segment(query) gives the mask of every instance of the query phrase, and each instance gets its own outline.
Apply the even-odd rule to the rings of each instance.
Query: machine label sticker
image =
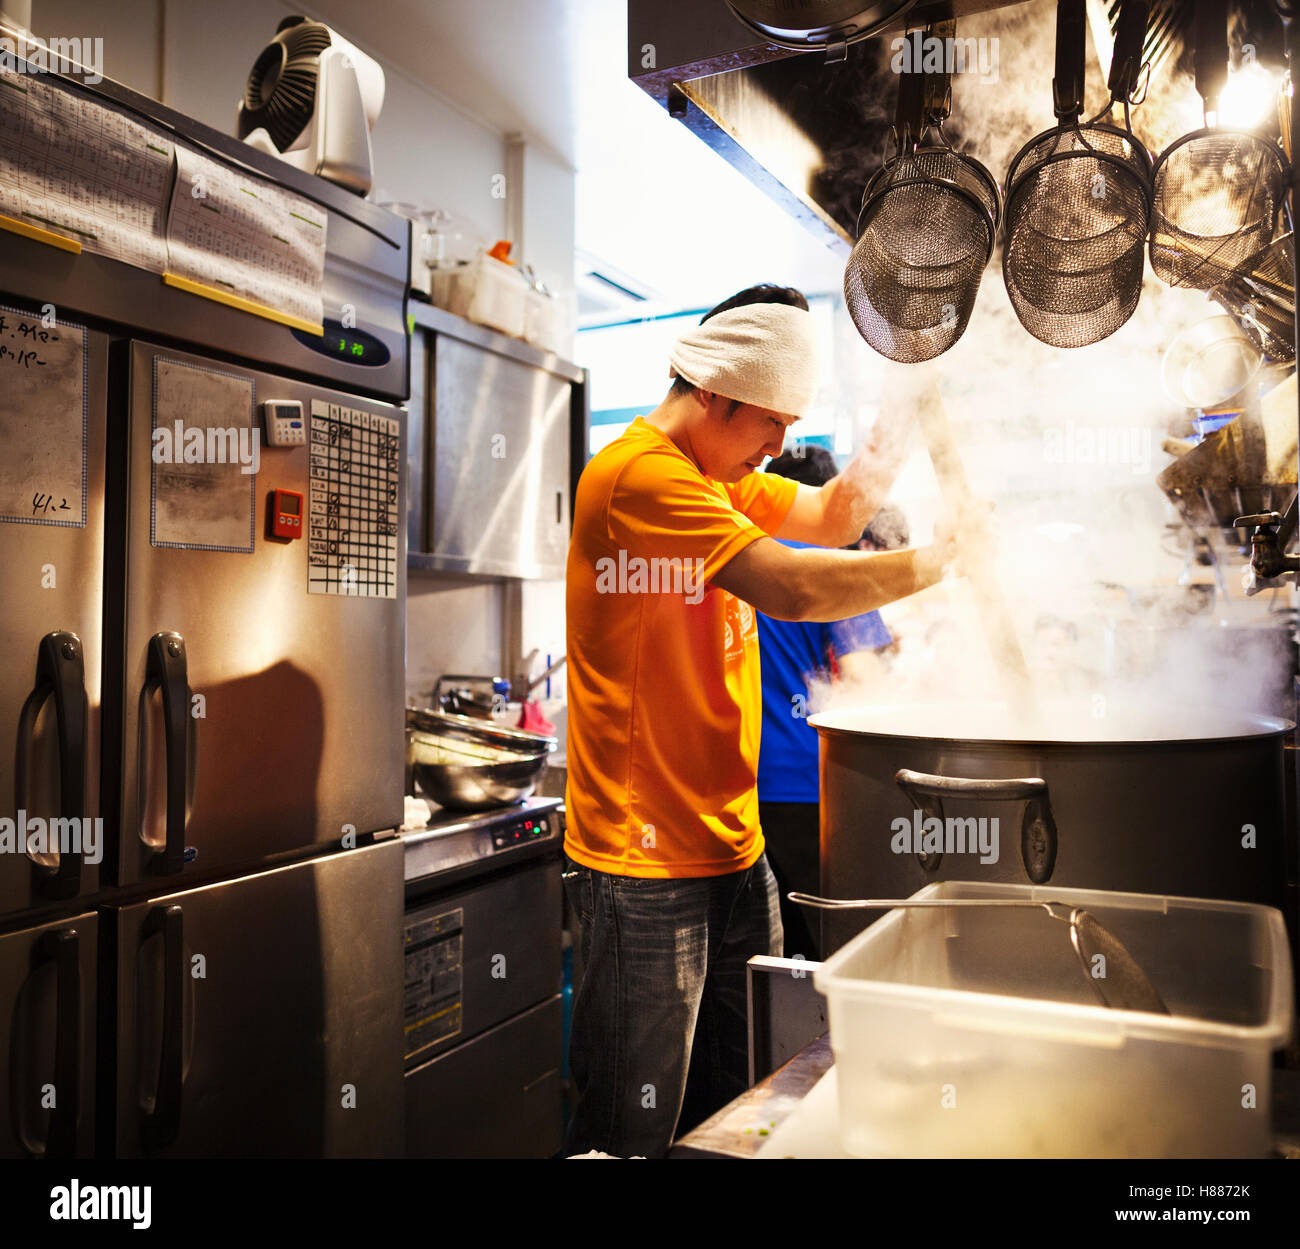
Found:
[[[405,931],[404,976],[404,1018],[405,1054],[407,1058],[437,1043],[459,1034],[462,1028],[462,995],[463,909],[457,909],[409,922]]]
[[[0,522],[84,528],[86,523],[87,439],[88,431],[87,331],[81,326],[0,305]]]
[[[317,399],[311,403],[308,591],[314,593],[393,599],[397,596],[400,426],[396,418],[352,409]]]
[[[154,361],[153,409],[150,447],[152,474],[150,537],[152,546],[251,553],[254,548],[256,470],[260,451],[260,430],[254,419],[255,385],[252,378],[155,356]]]

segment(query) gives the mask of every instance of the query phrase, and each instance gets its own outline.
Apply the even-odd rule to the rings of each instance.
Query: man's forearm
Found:
[[[713,576],[712,584],[744,600],[769,617],[790,621],[831,621],[861,615],[932,585],[942,577],[944,561],[955,559],[954,543],[946,537],[928,547],[879,553],[811,548],[794,551],[772,538],[761,538],[747,545]]]
[[[798,552],[798,572],[795,577],[793,614],[788,618],[805,621],[834,621],[866,613],[932,585],[942,578],[942,566],[939,554],[932,546],[876,553],[810,549]]]

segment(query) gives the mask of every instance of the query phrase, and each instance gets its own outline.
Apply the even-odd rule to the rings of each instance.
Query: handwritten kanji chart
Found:
[[[312,400],[311,413],[308,591],[314,593],[386,598],[396,598],[397,584],[400,427],[395,418]]]

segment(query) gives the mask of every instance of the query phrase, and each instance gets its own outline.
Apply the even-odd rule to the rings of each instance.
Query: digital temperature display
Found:
[[[367,367],[377,367],[387,364],[390,359],[389,349],[379,339],[363,330],[345,327],[337,320],[326,319],[323,324],[324,332],[321,337],[295,329],[291,331],[300,343],[321,354],[346,359],[355,364]]]

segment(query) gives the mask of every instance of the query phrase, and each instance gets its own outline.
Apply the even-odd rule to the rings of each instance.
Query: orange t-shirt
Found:
[[[578,486],[566,577],[568,728],[565,850],[578,863],[609,873],[641,877],[697,877],[743,870],[762,854],[756,779],[762,713],[758,633],[751,606],[707,582],[745,546],[778,530],[794,499],[798,485],[789,479],[753,472],[737,483],[720,483],[708,477],[662,432],[638,417],[623,435],[600,451],[584,469]]]

